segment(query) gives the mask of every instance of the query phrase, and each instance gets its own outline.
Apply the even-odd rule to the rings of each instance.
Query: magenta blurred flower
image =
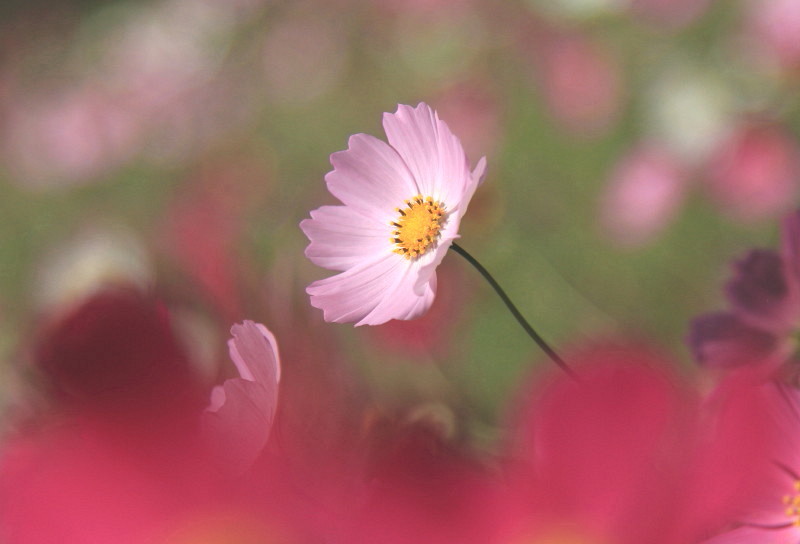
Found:
[[[421,419],[416,421],[379,421],[375,423],[368,438],[365,499],[361,507],[352,509],[352,524],[342,543],[422,544],[459,543],[487,544],[492,531],[491,505],[486,503],[496,479],[490,476],[490,471],[466,447],[445,436],[445,432],[430,420]]]
[[[782,239],[780,252],[763,249],[752,250],[733,264],[733,276],[725,286],[725,293],[732,310],[702,315],[692,321],[688,341],[697,362],[710,367],[728,369],[748,365],[764,365],[764,370],[769,373],[788,359],[795,346],[793,335],[800,325],[800,240],[800,212],[795,212],[785,218],[782,225]]]
[[[713,198],[730,214],[742,220],[754,220],[772,216],[785,211],[796,196],[800,174],[800,153],[790,134],[775,125],[744,122],[734,129],[733,133],[721,141],[716,151],[709,159],[708,176],[708,187]]]
[[[273,336],[262,326],[249,321],[232,327],[231,356],[243,378],[229,380],[212,395],[211,409],[202,412],[207,393],[171,324],[165,307],[158,301],[130,289],[107,289],[53,319],[42,331],[34,358],[51,391],[52,407],[21,425],[18,431],[5,437],[0,450],[0,538],[7,543],[33,544],[55,542],[101,543],[184,542],[177,535],[193,535],[184,541],[205,541],[223,529],[237,542],[267,542],[278,522],[276,510],[260,510],[264,504],[244,499],[238,476],[261,453],[268,436],[276,405],[279,364]],[[227,463],[220,472],[219,460]]]
[[[231,358],[240,374],[240,378],[229,379],[212,390],[210,404],[203,416],[203,422],[210,449],[217,457],[226,470],[242,472],[249,468],[265,446],[271,430],[277,406],[280,375],[280,360],[275,336],[263,325],[246,320],[241,324],[234,325],[231,329],[232,338],[228,342]]]
[[[665,150],[653,145],[645,145],[632,150],[621,159],[612,173],[602,199],[600,211],[601,224],[613,240],[625,246],[634,246],[642,244],[651,239],[663,230],[676,214],[683,199],[687,183],[686,174],[678,161]]]
[[[451,244],[458,236],[459,224],[477,187],[482,181],[485,170],[485,159],[481,159],[471,173],[460,141],[430,107],[423,103],[414,108],[401,104],[395,114],[384,114],[383,122],[389,145],[370,135],[358,134],[351,136],[347,150],[335,153],[330,157],[334,170],[325,175],[328,188],[345,206],[324,206],[311,212],[311,218],[301,222],[300,226],[310,241],[305,254],[315,264],[341,273],[312,283],[307,289],[312,305],[323,310],[326,321],[376,325],[394,319],[412,319],[421,315],[430,307],[436,293],[436,269]]]
[[[800,541],[800,395],[796,389],[774,383],[767,383],[762,387],[761,396],[770,403],[772,420],[769,424],[774,425],[781,439],[766,473],[759,486],[746,497],[746,505],[731,524],[731,529],[708,540],[703,544],[792,544]]]
[[[642,349],[602,347],[569,357],[582,380],[578,382],[562,374],[534,390],[517,416],[519,425],[507,475],[509,490],[497,527],[501,530],[496,542],[612,542],[616,544],[687,544],[720,527],[740,506],[755,485],[767,443],[759,432],[763,414],[762,406],[752,401],[749,383],[736,383],[705,403],[695,388],[670,370],[662,359]]]

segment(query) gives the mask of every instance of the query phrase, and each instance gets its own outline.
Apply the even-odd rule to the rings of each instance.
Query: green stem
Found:
[[[501,299],[514,317],[524,330],[548,356],[555,363],[565,372],[574,379],[578,379],[575,373],[564,361],[544,340],[533,328],[523,316],[505,292],[493,277],[476,259],[460,246],[453,242],[450,248],[469,262],[484,278],[490,285]]]

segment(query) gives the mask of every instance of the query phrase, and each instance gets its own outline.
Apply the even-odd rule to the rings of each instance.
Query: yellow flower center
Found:
[[[408,259],[413,259],[425,253],[438,239],[445,213],[444,204],[434,200],[430,196],[423,198],[420,194],[405,202],[405,208],[397,208],[398,216],[397,220],[390,223],[395,229],[392,233],[391,241],[397,246],[393,252],[403,255]]]
[[[786,507],[785,514],[792,519],[793,526],[800,527],[800,480],[795,480],[793,485],[796,492],[792,495],[785,495],[783,498],[783,502]]]

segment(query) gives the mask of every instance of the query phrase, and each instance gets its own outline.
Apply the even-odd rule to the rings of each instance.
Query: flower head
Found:
[[[389,144],[369,135],[359,134],[351,136],[347,150],[331,154],[333,170],[325,176],[328,190],[345,205],[321,207],[311,212],[311,218],[301,222],[300,226],[310,241],[305,253],[313,263],[341,273],[312,283],[307,289],[313,306],[322,309],[327,321],[377,325],[392,319],[412,319],[421,315],[430,307],[436,293],[436,268],[458,233],[460,221],[475,190],[482,180],[485,169],[485,159],[481,159],[471,172],[464,151],[459,140],[428,105],[421,103],[415,108],[401,104],[395,114],[384,113],[383,124]]]
[[[692,321],[688,341],[697,361],[705,366],[716,368],[730,368],[760,364],[769,374],[789,359],[796,346],[795,334],[800,326],[800,271],[797,266],[800,249],[800,212],[795,212],[785,218],[782,225],[780,250],[754,249],[733,263],[733,275],[724,288],[731,310],[701,315]]]

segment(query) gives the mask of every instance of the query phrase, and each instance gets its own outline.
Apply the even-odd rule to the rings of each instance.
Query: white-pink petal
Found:
[[[395,253],[391,253],[375,261],[368,262],[331,277],[312,283],[307,289],[312,305],[323,310],[325,320],[335,322],[348,322],[357,321],[356,325],[377,325],[392,319],[408,319],[415,315],[413,308],[419,308],[419,298],[427,296],[423,293],[417,295],[413,289],[413,282],[408,280],[412,270],[410,261]],[[384,302],[390,297],[398,298],[395,303]],[[416,280],[415,273],[411,279]]]
[[[311,212],[311,218],[302,221],[299,225],[310,241],[304,254],[316,265],[333,270],[346,270],[367,260],[372,260],[391,251],[393,246],[390,241],[391,229],[388,224],[381,224],[374,220],[367,218],[347,206],[324,206]]]
[[[395,114],[384,113],[383,124],[389,144],[398,152],[407,165],[413,176],[420,194],[445,202],[449,208],[457,207],[463,197],[470,174],[465,154],[459,140],[427,104],[421,103],[415,108],[400,104]]]
[[[330,159],[334,169],[325,176],[329,191],[343,203],[363,215],[382,223],[387,223],[396,216],[395,208],[403,205],[404,200],[411,198],[418,193],[410,172],[396,151],[384,142],[372,136],[364,134],[357,134],[350,137],[348,149],[331,154]]]
[[[305,254],[313,263],[341,273],[312,283],[307,289],[312,305],[323,310],[326,321],[376,325],[392,319],[412,319],[421,315],[430,307],[436,292],[435,270],[458,233],[461,219],[475,190],[484,178],[486,161],[482,158],[471,173],[460,141],[425,103],[415,107],[399,105],[396,113],[384,115],[383,122],[389,145],[369,135],[358,134],[351,137],[348,149],[331,155],[333,170],[325,176],[329,189],[345,206],[325,206],[315,211],[300,226],[310,241]],[[412,260],[395,253],[392,223],[398,220],[398,208],[403,209],[405,201],[418,195],[442,202],[445,213],[438,238],[423,254]]]
[[[241,473],[249,468],[267,443],[276,412],[280,377],[280,360],[276,341],[273,334],[263,325],[248,320],[231,328],[232,337],[228,342],[230,356],[241,377],[227,380],[212,390],[210,406],[204,412],[202,421],[205,440],[221,468],[226,472]]]

